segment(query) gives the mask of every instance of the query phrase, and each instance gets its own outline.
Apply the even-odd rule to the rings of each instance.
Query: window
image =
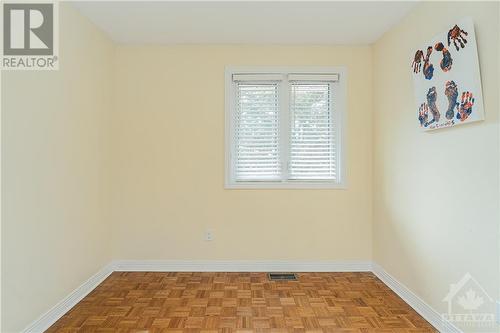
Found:
[[[335,188],[344,186],[342,135],[342,113],[345,90],[345,69],[296,69],[292,68],[275,70],[265,69],[226,69],[226,188],[313,188],[320,187]]]

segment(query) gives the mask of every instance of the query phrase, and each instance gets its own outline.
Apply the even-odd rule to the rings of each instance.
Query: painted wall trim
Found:
[[[202,260],[117,260],[114,265],[116,271],[154,271],[158,272],[187,271],[218,272],[277,272],[281,271],[290,272],[356,272],[371,271],[371,261],[260,261],[248,260],[242,261],[222,260],[223,261]]]
[[[296,272],[372,272],[392,290],[425,319],[441,332],[446,333],[462,333],[462,331],[451,323],[442,321],[440,314],[421,299],[403,284],[389,274],[379,265],[370,261],[254,261],[250,260],[238,261],[186,260],[115,260],[107,265],[30,325],[21,332],[26,333],[40,333],[46,330],[95,288],[114,271],[140,271],[169,272],[175,271],[222,272],[275,272],[279,271]]]
[[[48,311],[27,327],[21,332],[26,333],[40,333],[45,331],[94,289],[114,271],[113,262],[104,267],[86,281]]]
[[[373,263],[372,268],[372,272],[382,281],[418,313],[432,325],[441,332],[446,333],[462,333],[464,332],[450,322],[442,320],[441,315],[429,305],[420,298],[402,283],[392,276],[379,265],[377,263]]]

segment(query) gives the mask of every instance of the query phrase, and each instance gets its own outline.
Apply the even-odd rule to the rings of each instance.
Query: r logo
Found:
[[[3,13],[4,30],[3,42],[4,55],[16,56],[23,55],[54,55],[54,29],[53,4],[47,3],[46,4],[40,3],[25,4],[17,3],[4,4]]]

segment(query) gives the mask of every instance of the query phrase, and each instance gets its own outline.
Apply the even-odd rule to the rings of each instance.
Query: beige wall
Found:
[[[106,217],[107,204],[108,142],[109,112],[112,103],[111,88],[113,47],[106,37],[85,19],[63,3],[60,8],[60,71],[2,72],[2,251],[2,332],[18,332],[48,310],[110,261],[109,224]]]
[[[112,126],[113,138],[112,186],[113,190],[113,259],[254,259],[268,260],[291,259],[328,260],[371,259],[371,142],[372,72],[370,47],[240,46],[154,46],[118,47],[116,57],[116,100]],[[224,70],[226,65],[331,66],[344,65],[348,67],[347,154],[348,190],[224,190]],[[208,226],[215,231],[215,239],[211,242],[204,241],[204,231]]]
[[[420,4],[400,23],[375,44],[373,49],[374,85],[374,260],[440,312],[447,310],[441,299],[446,295],[450,283],[456,282],[469,271],[495,298],[498,293],[499,281],[498,269],[499,177],[499,100],[498,53],[499,15],[498,3],[450,3],[427,2]],[[433,132],[421,132],[417,125],[410,66],[413,49],[466,15],[472,17],[475,23],[482,80],[486,121]]]

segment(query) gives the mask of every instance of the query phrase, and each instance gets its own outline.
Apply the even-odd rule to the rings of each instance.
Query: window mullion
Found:
[[[280,89],[280,107],[279,111],[280,117],[280,149],[281,169],[282,181],[286,182],[289,178],[289,162],[290,140],[290,88],[288,79],[286,79],[281,82]]]

